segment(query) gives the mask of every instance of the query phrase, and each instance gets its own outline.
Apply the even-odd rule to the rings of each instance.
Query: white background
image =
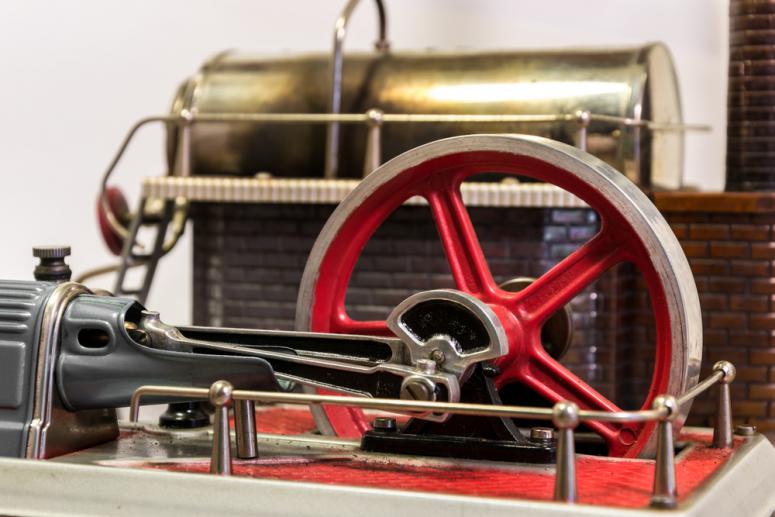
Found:
[[[72,0],[66,1],[0,0],[0,237],[0,278],[29,279],[33,265],[29,249],[35,244],[69,243],[73,248],[72,267],[76,273],[112,260],[98,235],[94,206],[99,178],[127,129],[141,116],[166,112],[176,86],[216,52],[231,48],[271,53],[329,50],[332,38],[332,26],[345,0],[286,0],[281,2],[252,0]],[[708,190],[723,189],[727,43],[727,1],[719,0],[386,0],[389,17],[389,34],[394,49],[506,49],[640,44],[663,40],[673,52],[680,82],[685,121],[712,124],[713,133],[688,136],[684,182]],[[186,323],[190,317],[190,241],[186,238],[161,266],[148,304],[171,322]],[[121,166],[115,179],[134,201],[142,177],[163,173],[163,138],[160,130],[146,130],[130,149],[129,158]],[[367,0],[356,10],[346,48],[367,50],[373,41],[376,23],[371,3]]]

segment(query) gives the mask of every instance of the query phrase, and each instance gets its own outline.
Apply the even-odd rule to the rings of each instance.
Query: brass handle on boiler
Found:
[[[361,0],[349,0],[336,22],[334,32],[334,38],[333,53],[331,63],[331,92],[329,112],[338,115],[341,111],[341,103],[343,67],[343,46],[347,31],[347,26],[354,10]],[[338,155],[340,136],[340,125],[338,121],[333,121],[328,124],[326,147],[324,177],[329,178],[336,178],[338,173]],[[390,46],[387,37],[387,23],[386,14],[382,0],[374,0],[378,15],[378,38],[375,44],[375,49],[381,53],[388,53]]]

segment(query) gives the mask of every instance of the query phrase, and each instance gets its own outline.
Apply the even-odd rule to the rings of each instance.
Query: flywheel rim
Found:
[[[321,318],[331,320],[347,318],[346,314],[334,314],[330,300],[341,293],[341,311],[350,277],[362,249],[375,231],[401,202],[416,194],[433,196],[433,186],[445,177],[465,177],[488,170],[531,176],[566,187],[593,207],[602,217],[600,236],[613,220],[631,230],[623,238],[611,230],[605,233],[616,236],[616,250],[633,246],[642,252],[616,262],[632,260],[647,277],[659,334],[652,387],[646,398],[648,403],[658,392],[679,395],[698,381],[701,354],[701,319],[698,295],[688,263],[674,234],[660,213],[641,191],[620,173],[597,158],[568,145],[539,137],[516,135],[469,135],[436,141],[406,152],[383,165],[359,184],[340,204],[328,220],[313,246],[302,278],[297,306],[296,325],[299,330],[332,331],[320,324]],[[650,456],[656,447],[652,424],[637,431],[633,444],[622,445],[616,454],[626,456]],[[338,408],[338,418],[354,422],[350,435],[365,431],[368,425],[360,411]],[[322,432],[334,433],[325,408],[315,410],[316,422]],[[352,248],[343,261],[340,248],[345,241]],[[682,422],[689,410],[689,403],[681,408],[678,421]],[[356,328],[358,332],[369,333],[372,329],[368,325]],[[431,207],[445,206],[436,201]],[[477,172],[475,164],[485,167]],[[585,397],[582,388],[578,396]]]

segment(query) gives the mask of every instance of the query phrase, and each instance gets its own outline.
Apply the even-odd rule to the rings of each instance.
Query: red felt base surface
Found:
[[[554,473],[531,467],[521,468],[506,464],[502,467],[491,463],[478,465],[469,462],[466,466],[454,467],[438,462],[423,465],[410,461],[371,461],[349,458],[298,458],[235,460],[233,468],[234,475],[266,479],[306,482],[485,497],[539,500],[552,500],[554,481]],[[587,456],[580,456],[577,461],[579,503],[626,508],[642,508],[648,506],[653,482],[654,462],[645,460],[626,460]],[[694,442],[691,449],[678,457],[676,468],[679,499],[684,500],[697,489],[732,455],[733,450],[710,449],[710,436],[684,434],[681,438]],[[298,434],[315,428],[310,414],[307,410],[273,408],[258,411],[258,431],[265,433]],[[146,463],[142,467],[149,468],[200,473],[209,472],[209,463],[205,461],[194,461],[187,463]],[[735,441],[735,447],[739,446],[742,440]]]

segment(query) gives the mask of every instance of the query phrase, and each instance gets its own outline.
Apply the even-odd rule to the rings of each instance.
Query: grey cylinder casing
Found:
[[[264,359],[256,357],[231,356],[184,352],[152,348],[135,342],[126,332],[125,323],[138,316],[144,307],[132,299],[87,295],[81,295],[68,306],[63,316],[60,352],[57,361],[57,388],[64,406],[70,410],[123,407],[128,406],[132,395],[136,389],[144,385],[160,385],[184,387],[207,387],[217,380],[228,379],[237,389],[269,390],[273,391],[279,389],[271,367]],[[105,337],[96,343],[103,346],[92,346],[82,335],[91,332],[99,333]],[[148,398],[145,403],[160,403],[160,399]]]
[[[144,308],[135,300],[79,293],[66,304],[56,304],[57,293],[78,284],[0,280],[0,457],[30,457],[29,437],[34,425],[44,425],[48,440],[35,457],[46,458],[73,451],[73,447],[85,448],[115,437],[118,432],[112,408],[128,406],[134,390],[144,385],[163,385],[189,387],[205,387],[219,379],[228,379],[239,389],[279,390],[271,366],[262,358],[207,354],[157,349],[134,341],[127,332],[125,324],[138,316]],[[170,397],[145,399],[145,403],[170,402]],[[46,381],[46,372],[53,372],[53,385]],[[56,336],[51,347],[43,335]]]
[[[38,357],[40,330],[40,321],[47,299],[57,284],[45,282],[19,281],[1,280],[0,285],[0,457],[7,456],[18,457],[23,455],[34,406],[34,391],[36,367]]]

